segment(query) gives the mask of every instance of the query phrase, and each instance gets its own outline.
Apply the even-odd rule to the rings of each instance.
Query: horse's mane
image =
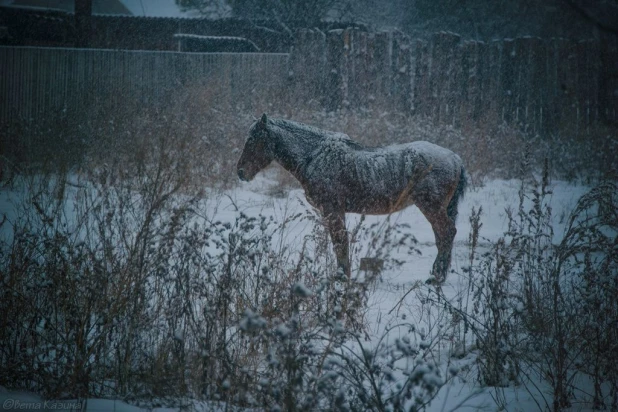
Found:
[[[269,119],[269,123],[294,135],[294,137],[310,140],[316,143],[341,142],[353,149],[364,149],[364,146],[353,140],[347,135],[340,132],[336,132],[320,129],[316,127],[289,120],[272,118]]]

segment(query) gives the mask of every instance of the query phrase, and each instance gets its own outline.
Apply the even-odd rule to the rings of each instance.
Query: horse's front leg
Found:
[[[330,234],[333,244],[338,266],[338,271],[349,279],[351,276],[349,253],[349,244],[348,233],[345,224],[345,213],[341,212],[332,212],[325,216],[326,224]]]
[[[436,282],[441,285],[446,279],[451,262],[451,258],[454,239],[457,232],[454,222],[448,217],[446,213],[439,213],[431,223],[434,231],[438,253],[433,265],[432,272],[432,278],[430,282]]]
[[[341,212],[333,212],[329,214],[325,214],[325,222],[330,234],[336,256],[337,264],[337,273],[334,279],[336,281],[329,297],[329,301],[333,308],[340,307],[336,312],[337,319],[341,319],[347,313],[348,299],[346,294],[348,289],[347,281],[351,280],[351,274],[349,252],[349,244],[348,235],[345,224],[345,213]]]

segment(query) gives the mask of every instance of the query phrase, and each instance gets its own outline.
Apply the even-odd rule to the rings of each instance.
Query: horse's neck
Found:
[[[295,134],[290,131],[280,127],[275,134],[277,138],[275,158],[278,163],[302,182],[303,179],[301,173],[302,168],[310,161],[311,156],[319,142],[319,138],[307,133],[299,133]]]

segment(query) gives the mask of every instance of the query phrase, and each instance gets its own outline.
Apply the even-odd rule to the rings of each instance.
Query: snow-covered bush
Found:
[[[549,174],[546,167],[541,178],[522,181],[519,193],[520,201],[516,209],[507,209],[508,229],[486,254],[477,255],[476,241],[471,242],[470,266],[464,268],[469,281],[471,308],[450,304],[448,309],[460,317],[474,337],[474,346],[478,352],[479,381],[486,386],[505,386],[512,382],[521,383],[545,401],[544,407],[558,411],[569,406],[576,397],[582,399],[581,393],[577,393],[583,379],[593,382],[589,401],[597,408],[611,406],[614,410],[618,404],[617,370],[615,361],[618,279],[618,218],[618,187],[615,181],[604,181],[580,199],[569,218],[566,231],[557,244],[551,221]],[[535,381],[539,378],[549,383],[553,391],[551,400],[538,390]],[[474,238],[478,239],[482,218],[480,210],[472,213]]]
[[[359,334],[348,327],[333,314],[319,317],[314,325],[307,323],[306,316],[299,308],[306,299],[315,294],[301,283],[292,286],[291,297],[295,307],[287,320],[275,319],[269,321],[252,311],[246,311],[239,325],[251,341],[264,348],[263,366],[254,371],[258,378],[254,380],[254,405],[266,407],[270,410],[352,410],[373,410],[377,411],[400,410],[420,410],[429,404],[444,383],[441,369],[429,359],[431,350],[412,324],[398,324],[387,329],[377,342],[364,343]]]
[[[204,193],[196,190],[187,177],[191,172],[181,160],[190,147],[156,139],[148,146],[135,142],[142,150],[129,157],[126,150],[118,150],[116,158],[86,173],[21,176],[18,184],[24,189],[15,193],[17,215],[4,222],[0,247],[0,310],[3,314],[0,335],[0,385],[37,391],[47,397],[116,397],[150,406],[181,403],[181,397],[224,401],[231,405],[321,410],[325,407],[386,410],[403,405],[422,407],[433,398],[444,380],[417,331],[410,325],[399,326],[406,336],[384,336],[376,346],[361,343],[360,336],[370,337],[365,327],[366,298],[380,279],[378,274],[348,280],[337,277],[335,260],[326,230],[311,211],[287,215],[279,221],[267,215],[249,216],[237,208],[228,221],[215,220],[203,209]],[[353,254],[378,256],[388,268],[401,264],[391,254],[397,248],[414,254],[415,242],[408,225],[386,223],[366,225],[361,221],[353,230]],[[294,243],[284,242],[289,228],[307,221],[313,229]]]
[[[152,144],[139,160],[131,161],[118,152],[115,162],[94,170],[86,177],[74,174],[39,174],[21,177],[18,182],[21,187],[15,198],[17,215],[4,222],[3,238],[0,247],[1,299],[2,311],[6,314],[0,338],[2,376],[7,386],[36,389],[53,396],[119,393],[139,391],[135,381],[148,355],[148,342],[143,332],[149,329],[150,290],[148,286],[158,265],[170,257],[158,251],[164,240],[173,238],[197,197],[185,195],[177,202],[179,194],[186,188],[186,170],[174,162],[164,144]]]

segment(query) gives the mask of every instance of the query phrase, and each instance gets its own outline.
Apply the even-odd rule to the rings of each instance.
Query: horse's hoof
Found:
[[[441,286],[444,282],[433,276],[431,276],[424,282],[428,285],[439,286]]]

